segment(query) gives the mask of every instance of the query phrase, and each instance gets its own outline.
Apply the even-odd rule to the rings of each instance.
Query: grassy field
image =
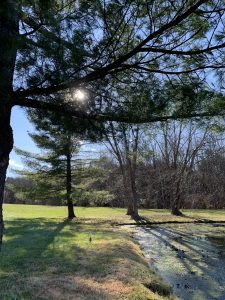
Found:
[[[45,299],[74,299],[78,300],[125,299],[143,300],[148,299],[175,299],[171,293],[171,289],[163,283],[161,279],[153,272],[149,268],[138,245],[133,241],[131,232],[116,224],[133,222],[125,215],[125,209],[95,208],[76,208],[77,219],[69,222],[65,219],[66,213],[66,207],[55,207],[20,205],[5,205],[4,210],[6,228],[2,253],[0,255],[0,300]],[[185,211],[185,218],[171,216],[169,211],[155,210],[143,210],[139,212],[150,222],[187,221],[202,220],[225,221],[225,211]],[[88,242],[91,234],[93,242]]]
[[[183,210],[184,217],[170,215],[171,214],[169,210],[161,209],[140,209],[139,211],[140,215],[144,217],[149,223],[180,222],[210,221],[225,222],[225,210],[202,210],[198,209],[194,210]],[[50,206],[24,205],[15,205],[5,204],[5,214],[7,220],[23,218],[45,218],[52,219],[50,218],[62,219],[66,217],[67,213],[67,208],[60,206],[56,207]],[[107,220],[110,224],[121,224],[125,223],[130,224],[135,222],[128,217],[130,216],[126,216],[126,210],[122,208],[93,207],[86,208],[85,207],[75,207],[75,213],[77,217],[81,222],[90,223],[94,222],[99,219],[103,220]]]

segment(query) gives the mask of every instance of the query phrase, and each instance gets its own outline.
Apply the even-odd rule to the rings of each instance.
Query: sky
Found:
[[[19,107],[14,107],[12,111],[11,120],[11,125],[13,130],[14,140],[14,147],[20,148],[29,152],[40,153],[40,149],[37,147],[28,134],[28,132],[33,133],[35,132],[35,129],[31,122],[27,118],[25,110]],[[97,158],[100,154],[106,150],[104,145],[88,143],[85,142],[81,149],[81,157],[86,157]],[[14,149],[10,155],[10,160],[9,167],[7,172],[7,176],[17,176],[13,170],[14,169],[23,169],[23,163],[19,155],[16,154]]]
[[[32,132],[32,134],[35,130],[34,127],[29,121],[26,116],[25,110],[21,108],[17,107],[14,107],[12,111],[11,120],[11,125],[13,130],[14,140],[14,146],[31,152],[38,152],[37,148],[30,137],[29,138],[28,132]],[[10,159],[9,168],[7,174],[9,176],[15,176],[14,171],[13,173],[12,168],[21,169],[23,165],[21,160],[19,156],[16,154],[14,150],[13,150],[10,155]]]

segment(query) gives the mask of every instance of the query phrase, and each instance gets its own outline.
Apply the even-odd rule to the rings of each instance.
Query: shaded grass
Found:
[[[64,220],[65,212],[63,207],[49,207],[18,205],[5,205],[5,222],[6,228],[2,253],[0,255],[0,300],[10,300],[73,299],[89,300],[110,299],[132,299],[136,300],[159,299],[175,299],[171,294],[171,289],[150,269],[139,247],[133,240],[130,232],[110,225],[105,219],[111,217],[117,220],[125,210],[93,209],[78,209],[77,213],[81,218],[74,221]],[[96,218],[98,210],[101,218]],[[93,241],[89,242],[90,233]],[[162,290],[164,296],[160,296]]]

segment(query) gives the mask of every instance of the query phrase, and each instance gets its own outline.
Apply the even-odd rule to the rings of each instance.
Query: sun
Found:
[[[87,97],[86,93],[80,89],[79,89],[75,91],[74,95],[74,99],[80,101],[84,101]]]

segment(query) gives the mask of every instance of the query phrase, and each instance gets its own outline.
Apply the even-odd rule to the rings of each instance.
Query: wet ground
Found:
[[[163,224],[165,225],[146,227],[135,227],[135,231],[134,238],[138,241],[148,260],[150,266],[168,283],[173,287],[174,292],[180,299],[187,300],[212,300],[214,299],[225,300],[225,224]]]

